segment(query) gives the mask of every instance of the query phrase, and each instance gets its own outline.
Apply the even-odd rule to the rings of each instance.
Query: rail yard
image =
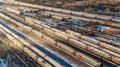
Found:
[[[0,48],[0,67],[120,67],[120,16],[104,15],[95,13],[95,14],[86,12],[69,10],[51,7],[39,5],[28,3],[17,1],[11,0],[13,1],[5,0],[1,0],[0,3],[0,44],[1,42]],[[1,49],[5,49],[7,51],[1,50]],[[5,58],[1,58],[1,57],[6,56]]]

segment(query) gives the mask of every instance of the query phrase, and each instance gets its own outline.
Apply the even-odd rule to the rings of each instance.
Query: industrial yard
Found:
[[[120,12],[120,5],[119,7],[120,1],[118,0],[0,0],[0,67],[120,67]]]

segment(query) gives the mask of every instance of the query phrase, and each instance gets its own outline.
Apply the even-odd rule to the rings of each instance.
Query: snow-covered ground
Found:
[[[20,64],[17,63],[17,61],[12,60],[16,57],[12,55],[7,55],[5,59],[1,59],[0,57],[0,67],[20,67]]]
[[[7,67],[7,65],[4,59],[0,59],[0,67]]]

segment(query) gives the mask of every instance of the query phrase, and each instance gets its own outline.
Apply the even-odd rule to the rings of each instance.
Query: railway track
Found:
[[[81,17],[80,16],[89,18],[93,18],[97,19],[110,21],[115,22],[120,22],[119,19],[115,19],[115,17],[111,16],[101,15],[97,14],[93,14],[84,12],[80,12],[68,10],[55,8],[43,6],[31,4],[17,1],[12,1],[14,2],[8,2],[9,4],[13,4],[18,5],[30,7],[37,8],[45,10],[52,11],[60,13],[68,14],[77,16]]]
[[[60,31],[49,26],[50,25],[46,26],[43,21],[37,20],[32,18],[26,17],[17,16],[10,14],[8,13],[10,12],[5,12],[1,11],[1,14],[0,14],[3,18],[8,20],[14,24],[24,28],[28,31],[31,32],[29,31],[34,31],[34,29],[38,31],[42,32],[48,36],[52,37],[53,39],[53,37],[63,43],[68,44],[67,46],[72,46],[71,48],[75,47],[77,50],[83,50],[84,53],[88,55],[89,54],[90,57],[95,56],[98,60],[98,58],[102,60],[101,63],[102,61],[106,61],[105,63],[113,64],[110,66],[114,67],[115,66],[119,66],[120,62],[119,64],[120,59],[119,54],[119,48],[115,46],[111,46],[111,41],[109,42],[109,39],[110,38],[105,37],[106,35],[111,37],[115,37],[119,38],[120,37],[115,35],[104,33],[105,32],[94,31],[91,29],[88,30],[84,28],[80,27],[78,29],[76,32],[70,31],[72,29]],[[75,18],[73,19],[78,19],[83,20],[88,22],[92,22],[96,23],[99,22],[99,24],[110,26],[114,27],[119,29],[119,20],[115,19],[113,17],[107,16],[109,17],[105,16],[98,16],[94,14],[82,13],[79,14],[82,14],[78,16],[85,17],[85,18],[84,18],[76,17],[77,12],[70,13],[70,11],[68,11],[68,13],[67,12],[67,10],[61,11],[62,9],[51,8],[49,7],[45,7],[45,9],[41,6],[34,5],[33,7],[36,8],[37,8],[50,11],[61,13],[68,14],[70,14],[66,16],[71,17],[73,18],[71,19]],[[81,30],[81,29],[86,32],[91,32],[98,36],[100,36],[97,38],[96,37],[97,40],[94,39],[83,35],[79,33],[77,33],[79,29],[80,32]],[[18,2],[19,5],[23,5],[23,3]],[[31,5],[29,4],[23,6],[28,6],[32,7]],[[60,19],[61,21],[61,17],[57,17],[57,19]],[[109,21],[113,24],[111,24],[106,22]],[[106,38],[104,39],[101,39],[99,37],[101,37]],[[56,17],[53,16],[51,17],[56,19]],[[100,19],[98,20],[94,20],[95,18]],[[60,45],[56,45],[58,46],[62,46],[61,43]],[[23,25],[27,25],[29,27],[27,27]],[[42,36],[41,37],[45,38],[47,37]],[[113,21],[114,20],[115,23],[112,23]],[[28,41],[30,40],[26,40],[30,43],[32,43]],[[116,42],[115,42],[112,44],[116,44]],[[70,15],[74,15],[75,16],[70,16]],[[107,41],[105,40],[106,39],[108,39]],[[72,45],[70,44],[74,44],[75,45]],[[13,3],[18,3],[16,2],[15,2]],[[18,23],[15,22],[18,21]],[[109,43],[110,44],[107,44],[108,42]],[[66,47],[65,46],[63,47],[62,48]],[[57,9],[55,10],[52,9]],[[90,19],[85,19],[88,18]],[[10,19],[15,19],[13,20]],[[92,21],[91,19],[92,17]],[[58,29],[60,29],[59,27]],[[39,32],[38,34],[40,34]],[[27,47],[26,49],[28,49]],[[85,53],[86,51],[87,53]],[[5,15],[7,16],[4,16]],[[93,16],[94,15],[94,18]],[[107,42],[107,43],[105,43],[106,42]]]
[[[29,27],[27,27],[25,26],[25,28],[28,28],[29,31]],[[41,33],[38,33],[38,35],[40,36],[39,34]],[[18,25],[21,26],[21,24]],[[76,52],[76,53],[79,53],[79,52]],[[61,46],[62,44],[60,44]],[[47,38],[45,37],[45,38]],[[50,40],[50,41],[52,41]],[[66,48],[68,48],[66,47]],[[23,26],[23,25],[22,26]],[[30,28],[31,29],[31,28]],[[37,34],[36,34],[37,35]],[[47,40],[47,39],[46,39]],[[81,55],[82,55],[82,54]],[[83,55],[84,56],[84,55]],[[90,60],[90,59],[89,59]],[[86,61],[86,60],[85,61]]]
[[[94,31],[90,29],[88,31],[86,28],[82,28],[82,27],[76,27],[76,30],[73,30],[78,32],[83,33],[83,31],[87,33],[89,33],[90,32],[95,34],[101,36],[101,35],[103,36],[104,35],[104,36],[110,36],[110,37],[115,36],[116,37],[119,38],[119,36],[116,35],[112,35],[112,34],[106,34],[107,33],[99,32],[99,31]],[[56,17],[56,14],[59,15],[57,12],[56,14],[55,13],[54,14],[50,12],[49,14],[53,15],[53,17]],[[63,19],[61,17],[57,17],[57,20],[59,18],[59,19]],[[60,16],[63,16],[63,14],[60,14]],[[66,16],[66,17],[69,17],[69,16]],[[81,30],[84,30],[81,32]],[[114,45],[115,45],[115,42]],[[54,15],[55,14],[55,16]],[[119,44],[118,45],[119,46]],[[49,16],[49,15],[48,15]],[[65,27],[65,26],[64,26]],[[108,41],[107,41],[108,42]],[[111,44],[111,43],[110,43]]]
[[[98,37],[101,36],[99,37],[103,36],[101,37],[105,36],[103,37],[108,39],[108,40],[104,42],[108,42],[107,43],[115,45],[115,46],[119,46],[119,43],[116,42],[115,41],[111,43],[112,40],[111,40],[107,38],[110,37],[114,37],[118,39],[119,39],[119,36],[118,35],[105,33],[101,31],[93,30],[92,28],[88,27],[89,28],[81,27],[75,27],[75,31],[73,28],[67,28],[74,31],[79,32],[83,34],[89,35],[93,34]],[[52,14],[48,15],[50,14],[46,15],[48,16],[52,15],[53,17],[51,18],[56,19],[62,20],[62,18],[60,17],[56,17],[58,13],[56,14]],[[61,27],[57,28],[59,27],[56,28],[63,30],[67,27],[65,25],[61,25]],[[56,24],[60,24],[58,23],[56,23],[54,21],[51,21],[55,23]],[[50,24],[49,22],[48,26]],[[55,28],[57,27],[55,26],[54,26]],[[63,13],[62,16],[63,18]],[[63,29],[60,28],[62,27]],[[115,44],[117,43],[117,45]],[[53,18],[54,17],[56,18]],[[66,23],[67,23],[67,22],[66,21]],[[119,30],[118,29],[118,31],[119,31]],[[100,40],[100,39],[99,38],[99,40]],[[110,42],[109,43],[109,41],[110,41]]]
[[[68,15],[57,13],[50,12],[46,11],[43,12],[41,12],[42,15],[48,17],[59,20],[64,20],[64,18],[69,20],[72,19],[70,20],[78,20],[91,23],[92,24],[96,24],[103,25],[108,24],[105,22],[109,22],[107,23],[110,24],[113,22],[103,21],[100,21],[100,24],[99,21],[95,20],[96,19],[91,19],[94,21],[92,21],[89,19],[84,18],[82,19],[79,17]],[[112,28],[111,25],[108,25],[109,26]],[[108,34],[114,36],[116,35]],[[94,31],[97,32],[99,31]],[[116,37],[118,37],[117,35]],[[47,14],[47,15],[46,16],[46,14]],[[114,25],[114,24],[113,23],[113,25]],[[116,24],[115,23],[115,25],[116,25]],[[118,23],[118,25],[119,25],[119,24]],[[114,28],[113,27],[113,29],[114,29]],[[102,31],[101,30],[101,32],[102,32]],[[70,18],[70,19],[69,19],[69,18]]]
[[[0,39],[1,43],[2,44],[7,47],[3,49],[3,50],[7,48],[9,48],[9,50],[6,55],[7,58],[6,59],[4,62],[8,63],[5,65],[9,66],[11,64],[13,64],[13,63],[13,62],[17,62],[18,64],[18,66],[28,67],[37,66],[38,66],[38,64],[34,62],[33,61],[31,58],[22,52],[19,51],[19,48],[18,50],[14,48],[12,48],[14,47],[9,44],[7,44],[9,43],[5,41],[7,40],[4,40],[3,36],[1,41]],[[13,60],[10,62],[8,61]],[[10,57],[7,56],[8,54],[9,56]],[[17,64],[15,63],[14,63],[14,64]],[[1,44],[1,46],[2,46],[2,45]],[[22,54],[22,55],[21,56],[21,54]],[[26,62],[25,63],[25,61],[26,61]],[[31,64],[30,65],[30,63],[31,63]],[[20,64],[21,65],[19,65],[19,64]]]
[[[89,32],[93,33],[97,35],[101,35],[104,36],[102,35],[106,36],[110,36],[110,37],[114,36],[118,38],[119,38],[119,36],[111,34],[106,33],[99,31],[101,32],[94,30],[93,30],[89,28],[76,27],[76,30],[73,30],[77,32],[83,33],[83,31],[89,33]],[[52,18],[62,20],[61,16],[62,18],[63,16],[63,14],[61,14],[60,13],[60,17],[57,17],[57,15],[59,15],[58,13],[54,14],[56,13],[52,14],[51,11],[48,15],[48,16],[52,15],[53,15]],[[68,17],[70,16],[66,16],[64,17]],[[82,32],[80,31],[83,30]],[[44,12],[43,11],[43,13],[44,13]],[[49,15],[49,14],[50,14],[51,15]],[[72,19],[73,19],[73,18],[72,17]],[[75,18],[74,17],[74,19],[75,19]],[[68,20],[69,20],[69,19],[68,18]],[[53,22],[54,22],[54,21],[53,20]],[[64,25],[64,27],[65,27],[65,26]],[[87,30],[88,29],[90,30]]]
[[[54,56],[51,57],[54,59],[56,58],[56,62],[53,61],[52,64],[57,65],[58,66],[58,64],[56,62],[62,62],[63,65],[65,64],[65,67],[67,63],[65,63],[65,61],[62,60],[62,58],[59,57],[57,58],[57,56],[54,55]],[[41,48],[40,46],[37,46],[37,44],[34,43],[32,43],[32,41],[29,40],[27,40],[28,43],[31,43],[28,45],[26,44],[28,47],[30,44],[34,46],[34,49],[35,49],[35,47],[38,48],[38,49],[41,48],[40,50],[43,50],[46,51],[45,54],[47,51]],[[23,39],[26,39],[26,37],[21,34],[18,33],[17,35],[19,34],[19,36],[21,36]],[[11,30],[14,31],[14,33],[17,33],[17,32],[15,32],[15,30]],[[47,59],[47,56],[43,58],[45,58]],[[22,39],[21,41],[25,42]],[[49,54],[46,55],[51,56]],[[32,47],[31,49],[33,49]],[[45,49],[47,49],[46,47]],[[50,53],[52,55],[52,53]],[[48,61],[50,61],[50,59]],[[58,59],[59,61],[57,61]],[[68,66],[69,66],[69,63]],[[14,35],[15,36],[15,35]],[[17,37],[17,36],[16,36]],[[19,39],[20,40],[20,39]],[[54,57],[54,58],[53,58]],[[51,59],[52,60],[52,59]],[[64,62],[64,63],[63,63]]]

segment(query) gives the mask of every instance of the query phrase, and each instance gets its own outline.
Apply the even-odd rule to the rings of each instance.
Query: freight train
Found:
[[[14,33],[15,31],[15,30],[8,26],[8,27],[5,25],[1,23],[0,28],[6,32],[8,32],[2,35],[4,35],[11,41],[15,44],[19,44],[20,43],[24,44],[24,47],[22,44],[21,46],[19,45],[22,50],[24,50],[27,54],[31,54],[31,55],[30,56],[36,61],[40,63],[41,62],[43,62],[40,60],[40,58],[41,60],[40,56],[42,57],[45,59],[54,66],[58,67],[62,67],[62,65],[54,60],[52,60],[54,59],[48,56],[46,56],[48,55],[34,46],[30,44],[32,43],[29,43],[19,36]],[[39,45],[40,45],[42,50],[47,50],[48,50],[44,45],[43,47],[40,43]],[[32,53],[32,54],[29,52],[34,51],[34,53]],[[37,57],[36,53],[40,55],[39,57],[38,55]],[[10,31],[13,30],[14,30],[14,32]],[[31,49],[32,50],[28,50],[29,49],[27,48]],[[27,49],[28,51],[27,53],[26,51]],[[52,56],[53,51],[51,54]],[[43,64],[46,65],[46,63]],[[7,29],[10,28],[12,29]],[[70,66],[69,64],[68,66]],[[7,27],[7,28],[6,29],[6,27]],[[20,34],[19,33],[19,35],[20,35]],[[19,41],[19,42],[18,43],[18,41]],[[48,51],[46,51],[46,52],[47,52]],[[49,52],[50,52],[51,51],[49,51]],[[39,58],[39,61],[38,60]],[[51,66],[50,65],[50,67],[51,67]]]
[[[26,22],[30,22],[33,24],[32,26],[37,26],[38,28],[40,28],[45,31],[48,34],[48,33],[52,33],[55,36],[65,40],[69,42],[74,43],[74,44],[76,43],[82,45],[80,47],[89,51],[95,53],[107,59],[109,59],[109,60],[114,62],[118,64],[120,64],[120,59],[119,58],[112,55],[107,54],[101,51],[97,51],[98,50],[92,47],[91,46],[85,45],[82,43],[80,44],[81,43],[73,39],[71,39],[71,37],[66,36],[66,34],[60,33],[60,31],[59,32],[56,32],[56,30],[52,28],[49,27],[39,23],[40,24],[32,23],[32,22],[34,22],[33,20],[31,21],[30,20],[27,20],[25,19]],[[97,42],[97,43],[99,43],[99,46],[112,50],[119,53],[119,49],[101,42]],[[38,26],[41,26],[41,27],[38,27]],[[85,37],[82,37],[82,38],[85,38]],[[111,49],[111,48],[113,48]],[[30,24],[31,25],[31,24]],[[55,33],[54,32],[55,32]],[[87,38],[87,37],[86,37]],[[90,40],[91,41],[91,40]],[[96,43],[96,42],[95,42]],[[95,51],[95,52],[94,52]],[[96,52],[97,51],[97,52]],[[98,52],[98,53],[97,53]],[[101,55],[100,54],[101,54]]]
[[[81,48],[96,54],[105,58],[118,64],[120,64],[119,61],[120,58],[116,57],[115,59],[115,57],[111,55],[101,51],[98,49],[94,48],[90,46],[80,42],[80,41],[73,38],[67,34],[57,30],[49,27],[45,25],[39,23],[39,25],[37,24],[33,21],[30,22],[34,22],[34,25],[34,26],[39,28],[40,29],[44,30],[46,34],[53,35],[59,38],[66,40],[68,42],[75,44],[77,48],[78,47]],[[97,41],[98,44],[99,43],[101,47],[98,48],[104,47],[111,50],[119,53],[119,48],[106,44],[93,39],[92,39],[88,37],[83,36],[80,38],[85,39],[89,39],[89,42],[94,42],[97,43],[95,41]],[[30,18],[26,18],[26,25],[27,23],[28,25],[31,19],[29,21],[28,19]],[[118,60],[117,61],[113,60],[114,59]],[[111,58],[112,57],[112,60]]]
[[[24,25],[20,23],[18,23],[16,21],[14,21],[11,19],[14,24],[16,24],[22,27],[28,31],[34,33],[37,35],[38,33],[39,37],[42,37],[44,39],[50,41],[50,43],[51,43],[62,49],[61,48],[67,51],[69,51],[67,53],[70,53],[76,57],[85,61],[85,62],[88,62],[87,64],[90,62],[91,66],[100,67],[101,63],[93,59],[92,59],[84,54],[74,50],[72,48],[70,48],[60,43],[54,41],[49,38],[39,33],[39,32],[37,32],[37,31],[31,28],[32,28]],[[32,45],[24,41],[24,40],[22,40],[21,38],[15,35],[12,33],[12,35],[14,35],[16,38],[28,46],[28,47],[31,48],[32,50],[35,50],[35,52],[37,52],[41,56],[48,60],[49,59],[49,61],[52,61],[51,63],[57,65],[52,59],[48,58],[48,56],[42,52],[39,51],[38,49],[36,49],[35,47],[32,47]],[[24,46],[18,45],[19,47],[21,47],[22,49],[28,50],[28,48],[27,47],[23,47]],[[1,25],[0,25],[1,28],[6,28]],[[19,43],[19,42],[15,41],[16,43]],[[28,51],[28,55],[30,51]],[[9,32],[10,34],[11,32]],[[13,41],[13,39],[11,39]],[[59,67],[60,65],[58,66]],[[8,18],[6,17],[8,19]],[[88,62],[88,61],[90,61]],[[2,16],[2,15],[1,15]],[[5,17],[5,16],[4,17]],[[30,47],[29,46],[30,46]]]
[[[24,25],[21,23],[17,24],[16,22],[17,25],[23,28],[28,32],[36,34],[36,35],[39,39],[40,37],[45,40],[49,42],[49,43],[53,45],[53,44],[58,47],[63,49],[63,50],[67,52],[65,53],[69,53],[75,56],[76,57],[77,57],[88,63],[90,62],[90,64],[96,66],[94,67],[99,67],[100,65],[100,63],[93,59],[92,59],[84,54],[77,51],[61,43],[57,42],[46,36],[34,29],[25,25]]]
[[[110,21],[116,22],[120,22],[120,20],[118,19],[115,18],[117,17],[103,15],[95,14],[88,13],[84,12],[80,12],[69,10],[61,9],[49,7],[37,5],[29,4],[30,3],[25,3],[17,1],[13,1],[8,3],[13,4],[24,6],[30,7],[37,8],[45,10],[57,12],[67,14],[79,16],[84,16],[85,17],[98,19]]]

